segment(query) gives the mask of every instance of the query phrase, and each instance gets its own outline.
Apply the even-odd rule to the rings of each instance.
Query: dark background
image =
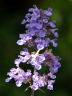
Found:
[[[21,86],[23,87],[18,88],[15,86],[15,82],[14,81],[8,82],[10,83],[5,83],[5,78],[8,76],[6,75],[10,68],[15,67],[14,62],[15,59],[19,53],[19,52],[21,49],[22,48],[15,44],[18,39],[19,34],[24,32],[25,31],[23,26],[20,24],[24,17],[27,12],[28,8],[32,7],[33,4],[35,4],[39,7],[43,9],[47,9],[48,7],[52,7],[53,9],[53,14],[52,18],[56,20],[57,22],[57,27],[59,28],[58,32],[60,36],[58,41],[58,45],[59,44],[57,48],[54,48],[54,51],[55,55],[59,55],[62,59],[61,61],[62,67],[60,68],[58,74],[57,72],[57,76],[56,83],[54,85],[54,89],[53,91],[49,91],[45,88],[43,89],[45,93],[43,93],[40,91],[35,92],[35,96],[72,96],[72,0],[8,0],[0,0],[0,96],[31,96],[31,94],[30,90],[26,92],[24,92],[24,90],[26,87],[26,85]]]

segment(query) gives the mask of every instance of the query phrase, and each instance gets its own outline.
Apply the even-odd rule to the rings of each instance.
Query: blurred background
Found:
[[[23,26],[20,24],[24,17],[27,12],[28,8],[32,7],[34,3],[35,4],[39,7],[43,9],[47,9],[48,7],[52,7],[53,9],[53,13],[52,18],[56,20],[57,22],[57,27],[59,28],[58,32],[60,36],[58,40],[58,44],[59,44],[57,48],[54,48],[54,51],[55,55],[59,55],[62,59],[61,61],[62,67],[58,70],[60,71],[56,74],[57,76],[56,83],[54,85],[54,89],[53,91],[49,91],[45,88],[43,88],[44,92],[43,94],[41,91],[39,91],[35,92],[35,96],[72,96],[72,0],[0,0],[0,96],[31,96],[31,90],[24,92],[25,89],[27,85],[23,85],[22,87],[18,88],[15,86],[15,82],[14,81],[8,82],[10,83],[5,83],[5,79],[7,76],[7,72],[11,69],[9,68],[15,67],[14,62],[15,59],[19,53],[22,48],[16,44],[16,42],[18,39],[19,34],[24,32],[24,26]]]

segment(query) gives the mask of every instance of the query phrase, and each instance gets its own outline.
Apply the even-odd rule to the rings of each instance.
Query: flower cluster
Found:
[[[57,47],[57,42],[56,42],[59,36],[58,35],[56,26],[56,22],[53,20],[51,20],[52,10],[51,8],[48,8],[48,10],[43,10],[36,7],[38,6],[34,5],[32,9],[31,7],[29,10],[29,12],[30,13],[26,14],[25,18],[21,23],[21,24],[25,24],[25,26],[26,30],[24,34],[20,34],[19,37],[20,38],[16,43],[19,45],[25,45],[26,47],[25,46],[21,52],[20,50],[20,55],[18,55],[17,60],[16,58],[14,62],[16,66],[16,68],[12,68],[7,74],[9,77],[4,81],[8,82],[12,79],[14,79],[16,82],[16,86],[19,87],[24,83],[24,84],[29,83],[30,85],[29,87],[33,90],[35,91],[42,87],[47,86],[47,89],[52,90],[53,90],[53,84],[55,81],[55,77],[56,79],[55,73],[58,72],[58,68],[59,69],[61,65],[59,61],[60,61],[60,59],[57,55],[56,57],[52,52],[52,49],[50,49],[51,44],[53,47]],[[29,68],[26,73],[20,66],[21,63],[24,63],[32,65],[34,69],[34,71],[31,71]],[[45,74],[40,74],[38,70],[41,70],[43,66],[48,66],[49,70],[49,73]],[[32,51],[27,48],[32,47],[33,49],[33,51]]]

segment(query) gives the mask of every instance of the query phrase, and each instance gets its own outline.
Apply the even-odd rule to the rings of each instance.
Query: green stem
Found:
[[[31,96],[34,96],[34,91],[32,89],[32,93]]]

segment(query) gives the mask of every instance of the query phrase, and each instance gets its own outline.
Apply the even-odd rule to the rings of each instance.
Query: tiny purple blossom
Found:
[[[16,81],[16,85],[17,87],[21,87],[22,83],[21,81]]]
[[[26,43],[26,41],[22,39],[18,40],[16,43],[19,45],[24,45],[22,44]]]
[[[57,47],[58,44],[57,43],[55,40],[51,40],[51,42],[53,45],[53,47]]]
[[[31,86],[31,89],[35,91],[39,89],[38,85],[36,83],[32,83],[34,84]]]
[[[44,45],[42,44],[38,44],[37,47],[38,50],[43,50],[44,49]]]
[[[35,69],[37,70],[39,70],[43,67],[39,64],[35,64]]]
[[[53,90],[53,83],[56,81],[52,80],[49,80],[48,82],[48,86],[46,87],[50,90]]]
[[[45,15],[50,16],[52,15],[52,8],[48,8],[48,10],[45,10],[44,13]]]

